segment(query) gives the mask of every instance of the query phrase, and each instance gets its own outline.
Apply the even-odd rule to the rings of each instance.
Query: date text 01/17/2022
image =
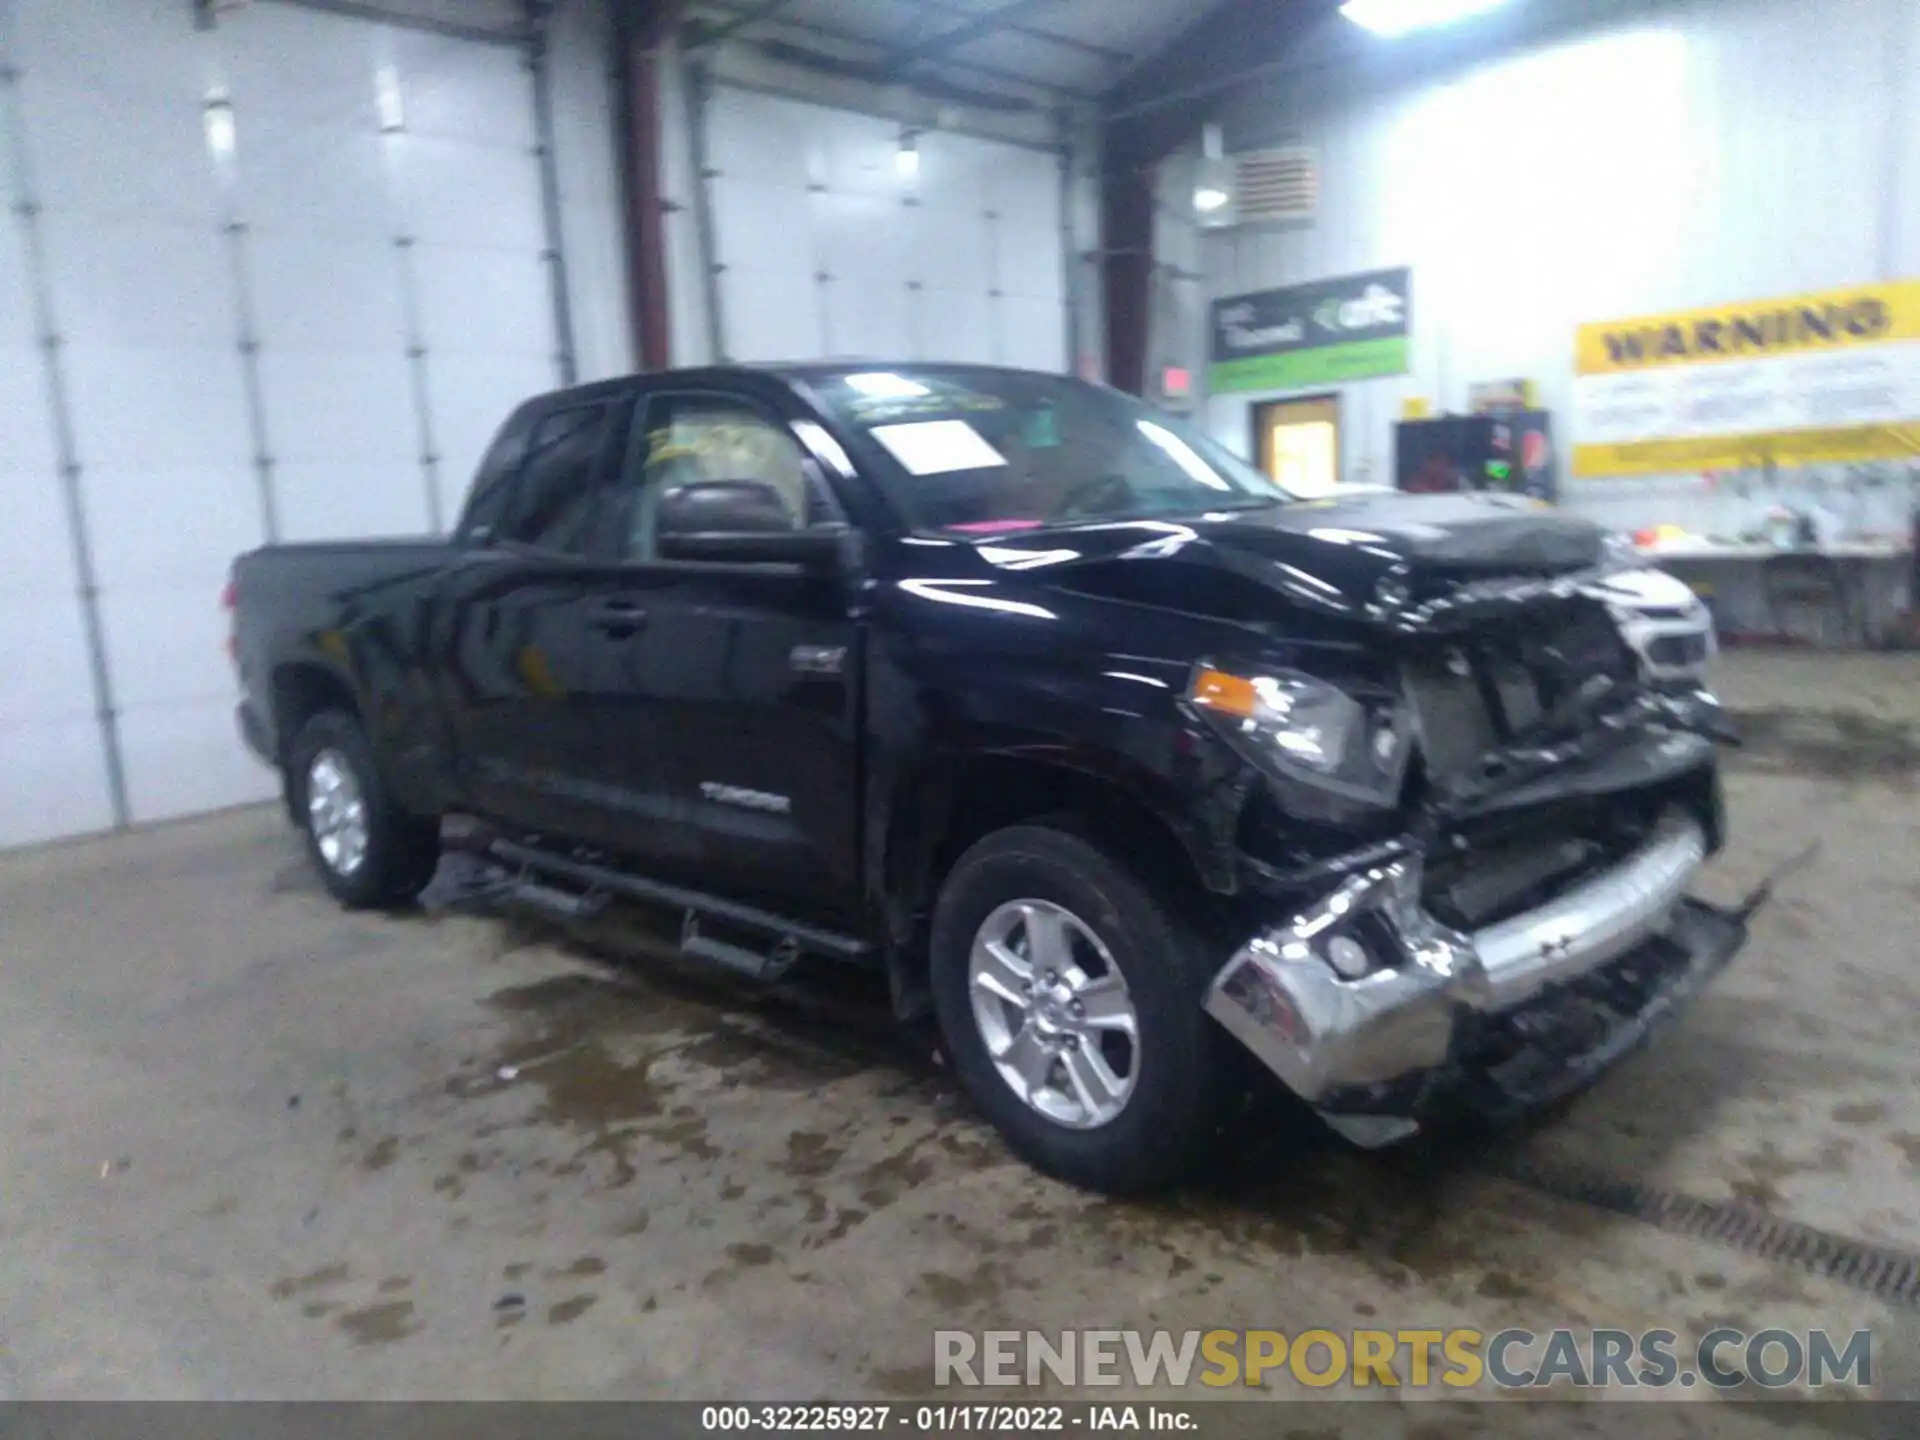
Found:
[[[712,1405],[701,1409],[700,1429],[706,1433],[795,1434],[905,1431],[941,1435],[957,1432],[987,1435],[1041,1434],[1092,1431],[1127,1431],[1192,1432],[1198,1428],[1195,1416],[1179,1407],[1123,1404],[1058,1405],[950,1404],[895,1406],[882,1404]]]

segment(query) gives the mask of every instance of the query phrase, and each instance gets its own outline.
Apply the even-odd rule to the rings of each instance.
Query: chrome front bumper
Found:
[[[1314,1105],[1356,1090],[1385,1090],[1406,1077],[1439,1071],[1455,1058],[1457,1035],[1478,1016],[1502,1015],[1527,1005],[1545,992],[1622,960],[1672,927],[1690,881],[1708,854],[1708,839],[1699,820],[1678,810],[1667,813],[1637,850],[1613,867],[1536,909],[1469,934],[1443,927],[1419,904],[1419,862],[1404,860],[1353,875],[1312,909],[1248,940],[1214,978],[1205,1008],[1301,1098]],[[1342,977],[1325,958],[1327,942],[1342,933],[1362,943],[1379,967],[1356,980]]]

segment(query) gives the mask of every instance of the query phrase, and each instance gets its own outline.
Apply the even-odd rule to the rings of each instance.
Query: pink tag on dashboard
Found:
[[[951,531],[970,534],[999,534],[1040,528],[1045,522],[1033,519],[1003,519],[952,525],[947,527]]]

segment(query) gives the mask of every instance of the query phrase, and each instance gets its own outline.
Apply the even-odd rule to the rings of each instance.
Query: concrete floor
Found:
[[[1528,1326],[1875,1328],[1881,1394],[1920,1396],[1920,1320],[1832,1282],[1538,1194],[1443,1146],[1379,1155],[1262,1143],[1183,1196],[1146,1204],[1102,1202],[1039,1178],[1009,1159],[949,1085],[922,1038],[895,1033],[871,996],[838,986],[760,997],[648,958],[642,921],[624,917],[583,940],[509,918],[432,910],[402,918],[342,914],[321,894],[281,816],[261,809],[5,857],[0,883],[0,1397],[902,1397],[927,1393],[934,1328]],[[1812,840],[1823,848],[1762,916],[1746,956],[1683,1022],[1573,1105],[1511,1144],[1602,1173],[1751,1205],[1856,1236],[1920,1249],[1920,938],[1920,657],[1736,656],[1717,679],[1758,742],[1729,762],[1735,843],[1701,888],[1726,899]],[[1738,1407],[1689,1405],[1690,1426],[1725,1430]]]

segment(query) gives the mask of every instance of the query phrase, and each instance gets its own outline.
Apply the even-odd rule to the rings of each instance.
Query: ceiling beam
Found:
[[[1189,102],[1228,88],[1245,79],[1271,68],[1338,11],[1340,0],[1223,0],[1154,55],[1142,60],[1110,87],[1103,99],[1109,143],[1115,145],[1125,163],[1152,162],[1164,156],[1200,130],[1200,117]]]
[[[1108,91],[1113,108],[1119,109],[1157,99],[1161,94],[1187,89],[1206,80],[1230,75],[1283,55],[1314,27],[1338,11],[1340,0],[1223,0],[1153,55],[1134,66]]]
[[[529,31],[524,25],[502,28],[485,27],[386,9],[367,0],[278,0],[294,7],[457,39],[512,46],[522,46],[528,43]],[[213,16],[210,0],[195,0],[196,11]]]
[[[1012,23],[1002,27],[1007,32],[1080,53],[1113,65],[1129,65],[1135,58],[1132,52],[1112,46],[1087,40],[1038,25]],[[937,12],[953,18],[972,13],[955,5],[949,0],[894,0],[894,3],[911,9]]]
[[[1382,65],[1391,56],[1392,73],[1403,80],[1442,74],[1493,52],[1505,51],[1559,34],[1593,28],[1614,17],[1639,12],[1646,0],[1573,0],[1512,6],[1481,18],[1474,24],[1438,29],[1385,44],[1338,15],[1339,0],[1285,0],[1295,18],[1290,32],[1278,32],[1269,43],[1248,47],[1229,64],[1199,66],[1178,81],[1152,88],[1137,82],[1148,73],[1145,65],[1127,73],[1105,99],[1103,111],[1107,121],[1126,121],[1238,91],[1283,74],[1294,84],[1304,74],[1344,65]]]
[[[934,64],[935,68],[958,75],[967,74],[983,79],[1080,101],[1095,101],[1100,97],[1085,88],[944,55]],[[885,42],[851,30],[822,24],[811,19],[797,20],[775,16],[765,23],[803,33],[809,33],[824,39],[862,47],[870,51],[886,49]],[[741,0],[702,0],[701,9],[734,17],[748,13],[751,8]],[[884,64],[878,64],[875,70],[884,70]]]
[[[716,44],[752,26],[774,18],[795,0],[759,0],[759,3],[748,5],[732,12],[733,18],[707,31],[703,37],[703,43]]]
[[[901,73],[915,66],[938,58],[1006,27],[1032,11],[1054,4],[1057,0],[1008,0],[996,8],[931,36],[894,48],[886,58],[885,65],[890,72]]]

